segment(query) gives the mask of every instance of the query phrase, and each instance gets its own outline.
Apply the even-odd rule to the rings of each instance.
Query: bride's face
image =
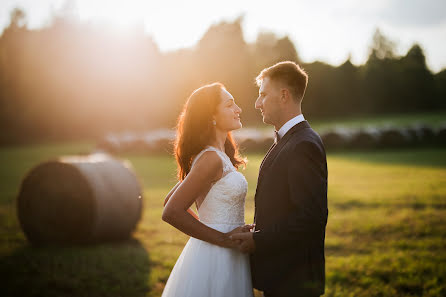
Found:
[[[242,126],[240,119],[241,107],[237,106],[233,97],[227,90],[223,89],[221,91],[221,101],[217,107],[217,111],[214,117],[216,124],[216,128],[225,131],[229,131],[241,128]]]

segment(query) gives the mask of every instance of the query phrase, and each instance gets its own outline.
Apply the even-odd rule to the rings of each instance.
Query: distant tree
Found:
[[[10,14],[10,23],[4,30],[0,38],[0,133],[0,144],[5,144],[10,143],[15,139],[22,138],[24,133],[24,126],[27,119],[20,114],[26,113],[28,103],[26,98],[23,95],[21,84],[26,74],[23,59],[24,53],[26,49],[27,29],[26,30],[27,20],[26,13],[20,8],[14,8]]]
[[[10,23],[9,27],[13,29],[18,28],[22,28],[26,26],[27,24],[27,22],[26,13],[20,8],[17,7],[13,9],[10,15]]]
[[[233,95],[243,111],[242,116],[244,120],[251,120],[256,116],[255,112],[252,108],[255,98],[255,88],[253,74],[252,57],[247,44],[244,40],[242,26],[243,17],[242,16],[231,22],[222,22],[211,26],[198,43],[195,51],[196,59],[196,68],[190,69],[190,73],[194,73],[199,77],[198,81],[202,84],[217,81],[222,82]]]
[[[434,75],[435,86],[436,92],[436,106],[442,108],[442,109],[446,109],[446,69],[443,69],[443,70]]]
[[[262,69],[269,66],[281,61],[293,61],[297,63],[301,62],[299,58],[295,47],[292,41],[287,36],[280,38],[274,33],[265,31],[259,33],[254,44],[253,50],[256,63],[258,69]]]
[[[328,64],[319,61],[308,64],[304,64],[303,67],[309,75],[309,79],[307,89],[302,104],[302,108],[304,113],[311,117],[319,117],[319,118],[336,115],[344,105],[341,98],[334,96],[333,91],[336,86],[334,78],[335,72],[335,68]]]
[[[406,105],[406,110],[415,111],[425,111],[435,109],[435,86],[434,77],[427,67],[424,54],[422,49],[418,44],[414,44],[409,50],[405,56],[400,59],[400,79],[401,79],[399,96],[393,99],[396,100],[401,101],[401,103]]]
[[[337,109],[335,109],[339,115],[350,115],[357,114],[361,112],[360,100],[361,95],[360,84],[360,74],[358,68],[352,64],[349,57],[345,62],[335,69],[334,78],[334,83],[333,96],[337,102]]]
[[[391,112],[402,111],[400,103],[395,101],[398,96],[398,92],[400,80],[400,71],[398,71],[398,60],[395,56],[394,49],[395,43],[386,38],[377,28],[373,36],[372,44],[370,47],[370,53],[368,59],[361,72],[361,87],[362,91],[361,102],[361,111],[364,113]]]
[[[278,62],[286,60],[287,61],[292,61],[298,63],[300,63],[296,49],[293,43],[289,38],[290,37],[286,36],[277,41],[276,46],[275,44],[275,49],[278,54]]]
[[[300,63],[309,75],[309,82],[303,105],[303,112],[310,117],[338,117],[355,114],[394,112],[408,112],[446,108],[446,69],[434,75],[427,68],[423,49],[415,44],[402,58],[395,54],[395,43],[387,38],[377,29],[373,36],[368,59],[364,65],[354,66],[349,59],[337,67],[320,62],[302,63],[292,41],[286,36],[280,37],[270,32],[260,32],[255,42],[248,44],[244,39],[242,27],[243,16],[231,22],[221,22],[210,26],[198,43],[193,47],[162,53],[151,37],[146,35],[142,26],[135,27],[124,34],[111,31],[102,24],[81,21],[71,14],[69,7],[55,13],[46,27],[38,29],[28,29],[26,15],[22,9],[11,10],[10,21],[0,38],[0,144],[99,137],[108,132],[137,131],[152,128],[173,127],[179,112],[186,99],[194,89],[204,84],[216,81],[224,83],[242,109],[242,118],[244,125],[261,124],[261,117],[253,107],[258,91],[254,78],[262,69],[280,61],[289,60]]]
[[[382,34],[379,28],[377,28],[374,33],[372,39],[373,41],[371,46],[370,47],[370,57],[379,59],[381,60],[386,59],[390,59],[395,58],[395,52],[396,42],[392,41]]]

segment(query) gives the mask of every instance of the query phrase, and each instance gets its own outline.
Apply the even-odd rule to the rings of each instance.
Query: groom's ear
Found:
[[[286,103],[287,101],[293,99],[290,97],[290,93],[288,89],[284,88],[283,87],[280,91],[280,101],[281,99],[282,103]]]

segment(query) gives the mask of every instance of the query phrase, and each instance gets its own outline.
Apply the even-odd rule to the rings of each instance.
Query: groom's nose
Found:
[[[262,107],[261,104],[260,96],[256,99],[255,104],[255,109],[260,109]]]

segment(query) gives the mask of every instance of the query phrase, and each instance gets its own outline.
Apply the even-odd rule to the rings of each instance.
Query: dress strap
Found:
[[[215,151],[222,161],[223,165],[223,177],[229,171],[233,168],[233,166],[228,156],[223,152],[216,148],[212,146],[208,146],[196,155],[192,163],[191,168],[192,168],[198,159],[202,156],[204,152],[209,151]]]
[[[192,168],[196,162],[204,153],[204,152],[208,151],[212,151],[210,150],[212,149],[206,148],[204,149],[197,154],[194,158],[192,162],[191,167]]]

